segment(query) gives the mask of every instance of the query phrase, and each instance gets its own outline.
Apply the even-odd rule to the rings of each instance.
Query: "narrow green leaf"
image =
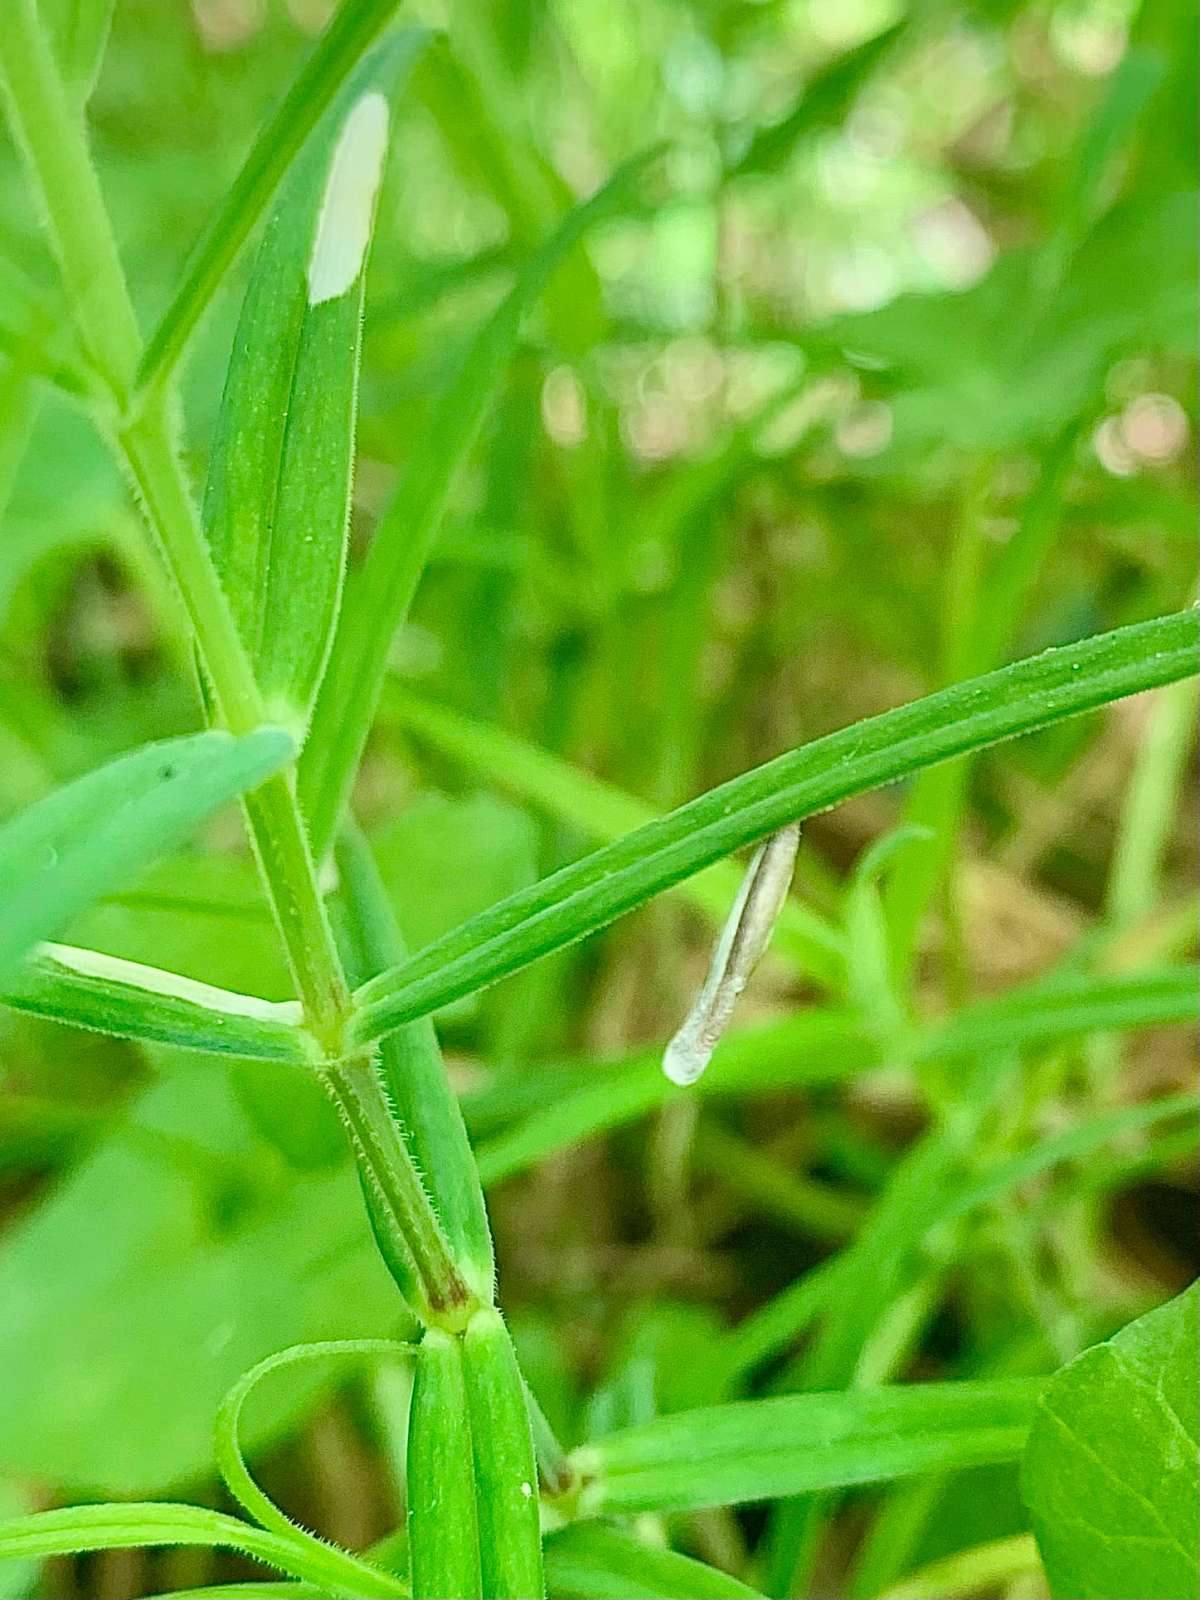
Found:
[[[928,837],[928,829],[910,826],[898,827],[874,842],[857,864],[847,893],[844,913],[849,967],[849,995],[882,1038],[900,1041],[905,1025],[904,1007],[892,965],[879,881],[886,872],[893,869],[898,855],[902,859],[907,847]]]
[[[74,947],[47,942],[37,949],[0,988],[2,1003],[33,1014],[114,1035],[222,1055],[277,1062],[302,1068],[317,1065],[320,1055],[314,1041],[302,1030],[299,1004],[292,1002],[275,1003],[212,986],[169,971]]]
[[[982,1591],[1012,1593],[1037,1574],[1038,1562],[1035,1543],[1029,1534],[1015,1534],[961,1550],[907,1574],[900,1582],[889,1584],[880,1600],[943,1600],[946,1595],[975,1594]],[[860,1588],[857,1592],[873,1595],[881,1593],[876,1587]]]
[[[731,177],[768,172],[781,167],[797,144],[804,138],[843,120],[864,84],[908,28],[911,19],[906,16],[833,60],[805,84],[794,104],[779,121],[759,131],[745,151],[727,171]]]
[[[99,73],[115,7],[115,0],[39,0],[39,7],[67,91],[78,104],[86,104]]]
[[[1148,688],[1183,678],[1197,672],[1197,612],[1192,609],[1045,652],[833,733],[736,778],[610,846],[593,853],[492,908],[359,990],[356,1035],[364,1041],[495,981],[611,922],[646,899],[749,843],[846,799],[963,753],[1042,727]]]
[[[482,1593],[471,1432],[460,1337],[429,1328],[417,1350],[407,1446],[407,1523],[413,1595],[435,1600],[476,1600]]]
[[[1113,977],[1078,975],[1050,986],[1038,982],[973,1006],[909,1042],[909,1055],[914,1065],[970,1060],[980,1054],[1022,1050],[1109,1029],[1130,1029],[1193,1021],[1200,1015],[1200,974],[1193,964]],[[676,1093],[660,1071],[660,1051],[639,1052],[598,1076],[594,1063],[571,1075],[554,1094],[538,1089],[544,1103],[489,1139],[477,1152],[482,1179],[487,1186],[526,1169],[556,1151],[649,1113]],[[881,1045],[864,1031],[860,1019],[848,1012],[811,1010],[779,1024],[740,1031],[723,1041],[698,1089],[705,1096],[744,1095],[839,1081],[867,1072],[884,1060]]]
[[[223,280],[296,157],[358,63],[386,27],[396,9],[397,0],[344,0],[306,63],[255,142],[237,178],[195,248],[179,290],[145,348],[136,380],[143,391],[163,386],[171,376],[194,329],[210,305]]]
[[[911,1288],[923,1268],[918,1252],[933,1217],[941,1213],[988,1113],[1016,1074],[1016,1059],[982,1055],[973,1059],[968,1073],[951,1108],[902,1155],[860,1230],[839,1262],[836,1292],[825,1305],[819,1329],[803,1359],[803,1387],[816,1390],[840,1387],[863,1378],[864,1355],[891,1307]]]
[[[546,750],[446,708],[418,699],[394,687],[387,697],[387,710],[405,727],[506,790],[548,811],[552,816],[605,843],[655,821],[661,813],[613,785],[576,768]],[[783,905],[771,949],[821,981],[836,986],[843,976],[845,957],[841,933],[792,896]],[[742,871],[734,862],[718,862],[677,886],[680,895],[719,924],[723,922],[741,884]]]
[[[1120,927],[1150,913],[1160,895],[1163,862],[1169,843],[1189,754],[1196,738],[1197,682],[1188,680],[1164,689],[1154,696],[1131,778],[1124,793],[1105,904],[1110,918]]]
[[[1003,1380],[816,1393],[736,1403],[663,1417],[643,1426],[622,1431],[576,1452],[576,1467],[588,1481],[581,1503],[592,1514],[685,1510],[759,1500],[1015,1459],[1024,1445],[1041,1380]]]
[[[1200,1283],[1121,1330],[1113,1339],[1086,1351],[1052,1378],[1038,1404],[1022,1468],[1022,1489],[1054,1596],[1063,1598],[1085,1595],[1100,1600],[1124,1600],[1133,1594],[1151,1600],[1192,1600],[1200,1586],[1200,1525],[1197,1521],[1200,1311]]]
[[[149,1598],[149,1600],[326,1600],[311,1584],[286,1581],[250,1582],[212,1585],[180,1590],[176,1589]]]
[[[1198,1133],[1195,1096],[1184,1094],[1098,1116],[988,1167],[980,1176],[943,1194],[941,1205],[923,1216],[925,1237],[978,1206],[986,1204],[1043,1175],[1061,1163],[1079,1162],[1118,1137],[1153,1128],[1160,1122],[1189,1117],[1191,1125],[1189,1144],[1194,1145]],[[844,1252],[804,1275],[731,1331],[715,1354],[714,1362],[720,1383],[730,1387],[752,1370],[793,1344],[821,1315],[838,1291],[839,1275],[850,1255]]]
[[[626,204],[629,191],[657,151],[648,152],[630,161],[588,200],[571,211],[525,269],[501,304],[476,335],[459,370],[439,399],[429,425],[410,459],[402,481],[375,534],[366,560],[350,580],[300,777],[300,791],[318,859],[323,857],[334,837],[377,704],[393,636],[404,619],[428,557],[455,477],[474,441],[519,340],[523,319],[565,256],[591,228]]]
[[[29,948],[61,930],[72,916],[145,865],[178,845],[203,819],[280,768],[295,754],[291,739],[282,729],[262,728],[242,739],[217,730],[147,745],[55,791],[0,827],[0,980],[6,979]]]
[[[539,1600],[544,1594],[536,1463],[525,1390],[508,1332],[497,1311],[487,1310],[476,1313],[462,1338],[462,1361],[470,1415],[483,1597],[487,1600]]]
[[[231,1549],[317,1586],[320,1593],[370,1600],[407,1595],[407,1585],[381,1571],[368,1582],[348,1575],[343,1553],[327,1545],[317,1549],[206,1508],[167,1502],[135,1502],[118,1504],[77,1506],[37,1513],[0,1522],[0,1559],[51,1556],[109,1549],[184,1546]]]
[[[245,1373],[224,1397],[216,1419],[215,1446],[218,1469],[231,1494],[262,1528],[309,1551],[314,1561],[342,1567],[339,1582],[350,1587],[337,1591],[359,1594],[381,1593],[378,1585],[388,1583],[387,1574],[348,1552],[339,1551],[292,1521],[261,1489],[250,1472],[243,1455],[239,1435],[240,1415],[249,1396],[262,1380],[277,1371],[301,1363],[351,1357],[408,1356],[412,1347],[394,1340],[360,1339],[322,1342],[297,1346],[274,1354]]]
[[[959,1188],[950,1198],[941,1221],[950,1220],[994,1199],[1064,1163],[1081,1160],[1116,1138],[1152,1128],[1160,1122],[1188,1119],[1193,1143],[1200,1133],[1199,1110],[1194,1094],[1183,1093],[1097,1115],[1052,1137],[1041,1139],[1031,1148],[995,1163]]]
[[[661,1050],[640,1054],[615,1070],[599,1074],[588,1070],[581,1084],[569,1081],[556,1093],[542,1089],[543,1105],[481,1146],[477,1158],[482,1179],[486,1187],[526,1169],[558,1150],[569,1147],[603,1130],[634,1121],[679,1093],[661,1071]],[[840,1082],[878,1063],[879,1050],[846,1013],[812,1012],[769,1029],[751,1029],[728,1036],[715,1051],[711,1067],[691,1093],[712,1094],[747,1092],[757,1088]]]
[[[410,32],[380,48],[355,75],[280,193],[255,261],[228,369],[204,500],[204,524],[212,552],[270,716],[302,737],[326,662],[340,598],[348,534],[364,282],[375,204],[388,144],[390,95],[410,66],[423,38]]]
[[[545,1548],[547,1582],[552,1594],[574,1600],[755,1600],[759,1593],[724,1572],[671,1550],[640,1542],[618,1529],[594,1522],[573,1524],[548,1537]]]
[[[1070,973],[1039,980],[961,1009],[917,1048],[917,1059],[932,1062],[966,1058],[975,1053],[998,1053],[1013,1049],[1023,1049],[1109,1029],[1131,1029],[1194,1020],[1200,1003],[1197,987],[1198,971],[1194,962],[1117,975]]]
[[[491,1234],[479,1178],[456,1095],[449,1084],[432,1019],[422,1018],[391,1033],[381,1044],[378,1064],[396,1115],[439,1218],[456,1263],[480,1298],[489,1303],[493,1296],[494,1262]],[[405,954],[402,938],[370,847],[356,830],[345,829],[336,856],[341,894],[341,947],[351,981],[386,968]]]

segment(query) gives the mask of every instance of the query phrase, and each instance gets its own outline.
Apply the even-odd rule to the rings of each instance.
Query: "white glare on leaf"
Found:
[[[363,94],[350,111],[338,139],[329,170],[308,270],[308,300],[314,306],[343,295],[352,287],[361,272],[371,232],[376,194],[379,186],[388,135],[388,107],[385,99],[377,90]]]

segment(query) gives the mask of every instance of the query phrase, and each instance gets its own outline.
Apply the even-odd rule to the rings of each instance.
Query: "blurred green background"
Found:
[[[1195,38],[1186,0],[921,0],[429,0],[402,13],[440,29],[407,93],[390,161],[369,285],[353,537],[359,550],[474,331],[562,214],[632,156],[664,143],[647,177],[571,257],[542,301],[468,465],[404,632],[357,796],[411,942],[419,944],[639,818],[596,790],[549,802],[512,751],[491,752],[470,721],[495,725],[651,807],[667,807],[783,749],[1011,657],[1181,606],[1194,588]],[[594,1139],[571,1127],[519,1160],[498,1141],[527,1114],[595,1081],[672,1033],[702,972],[711,928],[684,898],[672,897],[446,1014],[442,1037],[489,1175],[504,1302],[541,1401],[567,1439],[717,1396],[720,1337],[852,1236],[958,1070],[930,1082],[896,1048],[872,1072],[806,1061],[804,1041],[769,1026],[794,1010],[871,1012],[860,984],[766,963],[740,1020],[767,1026],[751,1088],[644,1112]],[[282,1071],[142,1049],[0,1012],[0,1509],[81,1497],[185,1492],[215,1502],[210,1425],[220,1395],[255,1359],[294,1341],[395,1331],[394,1296],[373,1250],[333,1113]],[[906,1016],[937,1017],[1074,962],[1120,971],[1193,953],[1194,815],[1175,816],[1195,702],[1187,687],[1066,724],[978,758],[961,793],[952,775],[855,800],[807,826],[797,882],[808,905],[842,928],[856,859],[899,821],[933,822],[938,842],[882,882]],[[52,268],[6,134],[0,141],[0,808],[6,812],[136,742],[197,726],[193,679],[171,597],[121,480],[87,419],[34,375],[67,348]],[[977,1212],[914,1274],[880,1370],[905,1378],[1045,1370],[1177,1289],[1196,1273],[1194,1134],[1137,1134]],[[164,309],[195,239],[330,10],[318,0],[120,0],[91,111],[92,140],[144,328]],[[272,1381],[247,1418],[265,1482],[308,1523],[353,1546],[386,1532],[402,1504],[403,1375],[350,1383],[309,1370]],[[234,816],[73,930],[75,941],[277,998],[287,978]],[[918,1562],[1022,1527],[1012,1471],[858,1495],[831,1521],[811,1592],[868,1594]],[[972,1157],[1018,1150],[1085,1117],[1189,1084],[1188,1041],[1165,1030],[1028,1049],[1015,1090],[984,1117]],[[0,1595],[134,1596],[243,1569],[210,1554],[137,1552],[0,1574]],[[760,1581],[779,1531],[753,1512],[695,1514],[671,1531],[680,1547]],[[189,457],[202,475],[238,304],[236,283],[201,332],[186,379]],[[734,1383],[752,1394],[789,1383],[786,1350]]]

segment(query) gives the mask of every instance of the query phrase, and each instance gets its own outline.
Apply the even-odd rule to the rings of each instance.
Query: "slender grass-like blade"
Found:
[[[315,712],[313,732],[300,773],[300,791],[318,859],[323,857],[333,840],[376,707],[393,635],[405,616],[426,562],[454,479],[475,438],[519,340],[524,317],[566,255],[589,229],[627,204],[629,193],[656,151],[650,151],[625,164],[599,191],[571,212],[525,268],[504,300],[475,336],[459,370],[439,400],[424,438],[416,445],[396,494],[380,522],[365,562],[352,577],[339,619],[332,655]]]
[[[116,0],[39,0],[39,11],[47,31],[66,88],[78,104],[85,104],[99,75]]]
[[[210,1053],[311,1068],[318,1058],[316,1046],[300,1027],[300,1008],[296,1002],[274,1003],[209,985],[165,970],[115,958],[96,951],[49,943],[39,946],[0,988],[0,1001],[16,1009],[109,1034]]]
[[[572,765],[543,748],[442,706],[416,697],[394,685],[385,698],[386,713],[437,750],[485,776],[492,783],[606,844],[654,821],[661,813],[628,793]],[[781,908],[772,947],[802,971],[835,988],[844,977],[845,957],[841,933],[793,896]],[[678,894],[720,924],[738,894],[742,874],[736,863],[722,860],[680,884]]]
[[[146,745],[51,793],[0,828],[0,980],[7,977],[31,947],[61,930],[71,917],[145,865],[177,846],[203,819],[283,766],[295,753],[292,740],[283,729],[263,728],[239,740],[219,730]]]
[[[397,7],[397,0],[345,0],[271,118],[256,140],[229,192],[196,246],[178,292],[146,345],[136,380],[143,391],[165,384],[181,357],[192,332],[212,302],[224,278],[270,202],[273,194],[351,73],[388,24]]]
[[[1118,976],[1078,974],[1051,983],[1032,984],[966,1008],[942,1024],[915,1035],[908,1045],[912,1064],[967,1062],[979,1055],[1038,1049],[1095,1032],[1158,1027],[1194,1021],[1200,1013],[1200,970],[1193,964]],[[661,1072],[657,1052],[648,1051],[603,1070],[593,1061],[563,1075],[566,1081],[526,1115],[496,1115],[488,1127],[503,1126],[477,1148],[481,1177],[489,1187],[557,1152],[650,1113],[676,1092]],[[852,1012],[809,1009],[779,1024],[733,1032],[722,1041],[698,1091],[711,1098],[783,1091],[848,1080],[882,1064],[885,1049]]]
[[[592,1522],[572,1524],[548,1537],[544,1551],[548,1586],[553,1594],[577,1600],[755,1600],[760,1593],[720,1570],[656,1544],[645,1544],[613,1526]]]
[[[807,1394],[735,1403],[667,1416],[612,1435],[575,1453],[575,1465],[588,1482],[581,1503],[594,1514],[632,1514],[644,1511],[678,1511],[767,1499],[1016,1459],[1022,1450],[1043,1380],[1016,1379],[932,1384]]]
[[[407,33],[381,47],[356,74],[281,192],[256,258],[230,361],[205,494],[204,521],[210,545],[271,717],[302,735],[328,654],[341,593],[350,502],[364,279],[375,205],[388,142],[390,95],[413,61],[422,36]]]
[[[604,926],[635,906],[733,851],[846,799],[959,755],[1048,725],[1131,694],[1193,675],[1197,672],[1198,616],[1193,608],[1045,652],[832,733],[740,776],[491,908],[359,990],[355,1036],[364,1041],[484,986]]]
[[[195,1547],[234,1550],[316,1587],[318,1593],[361,1597],[365,1600],[408,1595],[407,1585],[380,1570],[365,1581],[339,1550],[275,1533],[207,1507],[170,1502],[148,1501],[74,1506],[31,1514],[0,1522],[0,1560],[27,1557],[39,1558],[97,1550],[166,1547]]]

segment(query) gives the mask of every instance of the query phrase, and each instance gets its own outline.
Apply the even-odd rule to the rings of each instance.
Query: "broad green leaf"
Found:
[[[420,37],[406,33],[370,58],[343,92],[320,135],[304,153],[280,194],[259,249],[236,333],[209,470],[203,513],[207,538],[270,715],[302,738],[325,665],[340,599],[348,536],[364,283],[376,203],[389,137],[389,97],[414,58]]]
[[[195,248],[178,292],[146,345],[138,373],[138,384],[144,391],[164,386],[173,372],[194,329],[211,304],[225,276],[268,205],[276,189],[358,63],[385,29],[396,9],[396,0],[347,0],[338,9],[316,47],[254,143],[239,174]]]
[[[218,730],[147,745],[55,791],[0,827],[0,980],[10,975],[29,948],[61,930],[76,913],[156,858],[176,847],[203,819],[283,766],[295,754],[292,740],[281,728],[263,728],[240,740]]]
[[[390,1336],[403,1329],[395,1288],[376,1254],[350,1166],[309,1176],[292,1174],[255,1135],[223,1070],[176,1061],[168,1075],[125,1108],[121,1121],[70,1174],[6,1231],[0,1256],[0,1472],[44,1480],[85,1495],[162,1494],[212,1474],[213,1422],[224,1393],[255,1363],[288,1345],[332,1338]],[[335,1373],[313,1366],[281,1373],[256,1398],[241,1434],[247,1452],[259,1451],[287,1433],[326,1392]]]
[[[1189,610],[1060,647],[840,730],[738,777],[604,849],[598,850],[488,911],[358,991],[357,1037],[363,1041],[494,981],[604,926],[628,910],[735,850],[840,801],[959,755],[1045,726],[1136,692],[1193,675],[1197,670],[1197,612]]]
[[[1023,1465],[1022,1488],[1053,1594],[1063,1600],[1125,1600],[1133,1594],[1151,1600],[1191,1600],[1200,1584],[1200,1540],[1196,1513],[1198,1434],[1200,1415],[1197,1356],[1200,1339],[1200,1284],[1126,1327],[1107,1342],[1086,1351],[1053,1377],[1038,1403]]]
[[[194,1546],[235,1551],[319,1586],[319,1592],[369,1599],[407,1595],[406,1586],[382,1571],[370,1573],[370,1583],[333,1546],[324,1546],[320,1551],[205,1507],[165,1502],[138,1502],[108,1505],[83,1505],[36,1513],[0,1522],[0,1559],[42,1557],[108,1549]]]
[[[99,75],[116,0],[39,0],[39,7],[66,89],[79,105],[85,104]]]
[[[40,1016],[120,1036],[216,1054],[283,1063],[302,1069],[313,1067],[320,1058],[314,1042],[302,1030],[299,1004],[292,1002],[275,1003],[211,986],[163,969],[121,960],[87,949],[45,942],[0,988],[2,1003]]]
[[[724,1572],[661,1546],[643,1543],[616,1528],[595,1522],[573,1524],[549,1536],[544,1549],[548,1585],[552,1594],[577,1600],[754,1600],[758,1593]]]
[[[580,1504],[591,1514],[675,1511],[761,1500],[1017,1458],[1023,1449],[1041,1380],[1002,1380],[816,1393],[736,1403],[668,1416],[616,1434],[575,1452],[574,1462],[586,1481]]]
[[[460,368],[438,400],[432,419],[409,460],[402,481],[381,520],[364,564],[351,576],[301,773],[301,796],[319,860],[333,840],[377,704],[393,636],[406,615],[428,557],[456,475],[475,440],[519,340],[524,318],[562,261],[588,231],[626,203],[628,191],[656,151],[633,159],[585,202],[571,211],[523,271],[516,283],[473,340]]]
[[[388,696],[387,709],[406,728],[515,795],[605,843],[656,820],[654,808],[528,742],[397,690]],[[845,964],[841,937],[821,918],[792,896],[785,904],[774,933],[772,948],[822,980],[836,983]],[[679,885],[679,894],[720,924],[725,918],[741,884],[742,870],[733,862],[718,862]]]

